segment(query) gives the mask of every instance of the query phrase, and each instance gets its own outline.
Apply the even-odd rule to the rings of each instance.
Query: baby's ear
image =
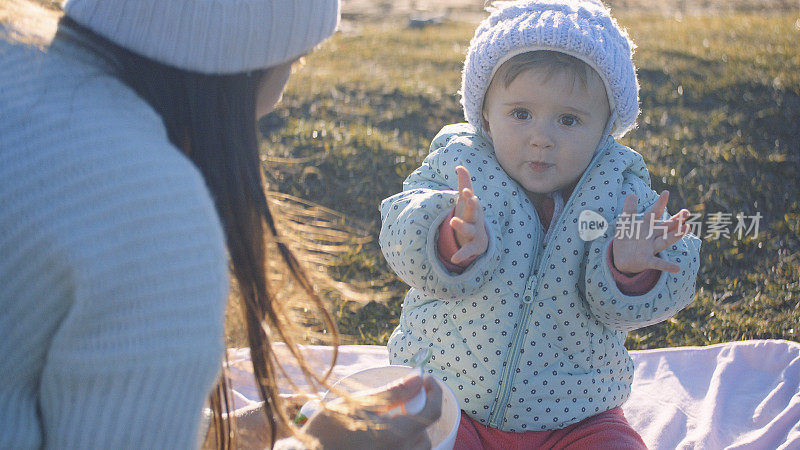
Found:
[[[482,126],[485,132],[489,137],[490,138],[492,138],[491,133],[490,126],[488,120],[486,116],[486,112],[482,110],[482,116],[481,120],[482,122]]]

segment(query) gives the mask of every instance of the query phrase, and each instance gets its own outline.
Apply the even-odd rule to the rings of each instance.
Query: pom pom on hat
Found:
[[[181,69],[208,74],[230,74],[266,68],[292,60],[308,52],[334,32],[339,23],[339,0],[68,0],[64,8],[67,16],[98,34],[129,50],[164,64]]]
[[[609,132],[618,139],[634,127],[639,112],[638,97],[639,86],[632,57],[635,46],[626,33],[611,16],[609,11],[599,0],[521,0],[510,2],[496,2],[489,8],[490,14],[478,27],[470,43],[462,74],[461,100],[466,120],[478,130],[482,131],[482,108],[485,95],[494,74],[501,64],[515,55],[530,51],[543,50],[558,51],[575,57],[585,62],[599,74],[605,85],[614,122]]]

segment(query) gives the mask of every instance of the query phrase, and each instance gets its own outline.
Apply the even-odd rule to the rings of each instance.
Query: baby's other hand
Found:
[[[628,220],[624,222],[617,220],[617,231],[612,247],[614,264],[619,271],[634,274],[649,269],[654,269],[677,273],[681,267],[655,255],[672,245],[688,233],[690,227],[683,222],[689,217],[689,210],[683,209],[665,221],[656,219],[662,216],[667,204],[669,192],[665,190],[660,195],[651,208],[645,212],[641,219],[635,219],[641,226],[637,228],[632,226],[636,212],[637,196],[629,193],[624,202],[622,215],[626,215]]]
[[[480,256],[488,249],[488,235],[485,228],[483,210],[478,198],[474,194],[469,171],[464,167],[459,165],[456,169],[458,180],[458,189],[459,195],[455,209],[454,217],[450,220],[450,224],[454,231],[459,250],[450,258],[452,263],[459,264],[473,257]]]

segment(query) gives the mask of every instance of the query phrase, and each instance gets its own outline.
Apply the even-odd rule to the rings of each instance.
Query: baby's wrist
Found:
[[[617,272],[628,277],[632,277],[637,275],[644,271],[644,269],[638,270],[631,270],[631,268],[625,267],[620,267],[614,257],[613,244],[614,246],[614,240],[612,240],[608,248],[608,257],[610,264],[611,268]]]

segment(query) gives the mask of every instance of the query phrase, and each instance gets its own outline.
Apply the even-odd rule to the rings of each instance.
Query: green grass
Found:
[[[619,17],[639,47],[634,58],[639,69],[642,114],[637,128],[622,140],[646,157],[656,190],[670,189],[670,211],[686,207],[695,212],[762,214],[758,238],[703,240],[695,301],[669,321],[631,333],[627,343],[631,349],[704,344],[747,339],[778,338],[798,341],[800,332],[800,173],[800,30],[793,15],[736,15],[717,17],[685,17],[680,21],[662,17]],[[442,125],[463,120],[457,95],[461,66],[474,25],[453,23],[416,31],[387,25],[363,26],[357,34],[335,36],[307,58],[306,66],[293,75],[281,106],[260,124],[264,136],[263,149],[270,158],[309,158],[305,163],[264,163],[272,189],[314,201],[345,214],[372,236],[373,242],[344,255],[334,269],[335,277],[346,280],[391,279],[382,289],[390,299],[361,306],[332,297],[331,304],[341,330],[351,343],[384,344],[397,323],[406,287],[392,276],[376,245],[379,224],[378,203],[401,188],[402,181],[425,157],[429,142]]]

